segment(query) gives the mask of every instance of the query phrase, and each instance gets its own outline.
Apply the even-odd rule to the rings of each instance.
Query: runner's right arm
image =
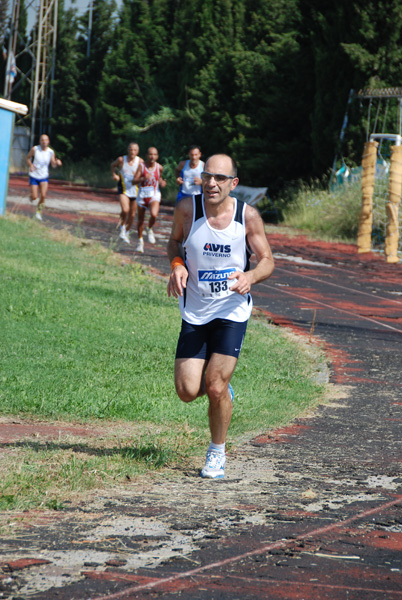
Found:
[[[31,148],[31,149],[27,155],[26,160],[29,167],[29,171],[33,171],[35,169],[32,159],[34,156],[35,150],[35,146]]]
[[[190,205],[183,199],[175,208],[174,218],[171,232],[167,247],[167,251],[172,269],[167,288],[168,296],[175,296],[173,297],[183,296],[184,290],[187,284],[188,272],[182,260],[182,243],[185,238],[185,234],[184,230],[185,224],[189,216],[189,207],[193,207],[191,203]]]
[[[119,181],[120,180],[120,176],[116,173],[115,169],[117,168],[121,169],[123,164],[123,157],[121,156],[111,163],[111,168],[112,176],[115,181]]]
[[[135,184],[145,183],[147,181],[147,177],[144,175],[143,174],[142,176],[144,160],[138,167],[138,168],[134,177],[133,182]]]
[[[177,166],[175,170],[176,183],[179,185],[182,185],[183,183],[183,178],[181,177],[181,173],[183,168],[185,164],[185,161],[181,161]]]

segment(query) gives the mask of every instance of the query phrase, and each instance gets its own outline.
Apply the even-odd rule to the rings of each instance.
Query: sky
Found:
[[[26,0],[26,5],[28,8],[28,30],[29,32],[34,24],[39,7],[39,0]],[[65,5],[66,8],[73,6],[77,7],[80,13],[85,11],[88,7],[90,0],[76,0],[73,2],[70,0],[66,0]],[[10,6],[12,3],[10,0]]]
[[[29,32],[35,22],[35,18],[39,8],[39,0],[26,0],[26,5],[28,8],[28,30]],[[80,14],[81,13],[85,12],[89,6],[90,0],[65,0],[65,8],[67,9],[73,6],[77,8]],[[9,0],[10,10],[11,13],[12,0]],[[117,0],[118,7],[121,3],[121,0]]]

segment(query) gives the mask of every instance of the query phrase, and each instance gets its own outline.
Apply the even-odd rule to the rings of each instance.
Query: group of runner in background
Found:
[[[137,252],[144,253],[144,226],[146,209],[149,209],[149,219],[146,231],[148,242],[154,245],[156,241],[153,229],[159,213],[161,198],[160,188],[166,187],[166,180],[162,177],[163,167],[158,161],[159,156],[158,151],[155,147],[149,147],[144,161],[139,155],[139,145],[132,141],[128,146],[126,155],[120,156],[110,164],[113,178],[118,184],[118,192],[121,209],[119,227],[119,238],[130,245],[130,232],[137,212],[137,226],[138,240],[136,248]],[[50,141],[48,135],[41,135],[39,145],[32,147],[27,156],[27,161],[29,168],[30,199],[32,203],[39,199],[36,211],[36,218],[42,221],[42,210],[45,204],[49,178],[49,166],[55,168],[62,165],[61,160],[57,158],[54,150],[50,148]],[[180,161],[175,170],[176,181],[179,186],[177,202],[186,197],[201,193],[201,174],[204,167],[199,146],[190,146],[187,160]]]
[[[145,161],[139,157],[139,145],[133,142],[129,144],[126,155],[120,156],[111,163],[112,176],[118,183],[118,191],[121,208],[119,237],[126,243],[130,243],[130,231],[137,211],[137,227],[138,239],[136,251],[144,253],[144,241],[143,237],[145,216],[146,209],[149,208],[149,220],[146,230],[148,242],[154,244],[156,240],[153,229],[159,213],[161,198],[160,188],[166,187],[166,180],[162,177],[163,166],[157,162],[159,157],[158,150],[154,147],[148,148]],[[180,186],[177,201],[184,197],[201,192],[201,174],[203,170],[204,164],[201,160],[201,152],[199,146],[192,146],[189,150],[189,159],[179,163],[175,172],[177,184]]]

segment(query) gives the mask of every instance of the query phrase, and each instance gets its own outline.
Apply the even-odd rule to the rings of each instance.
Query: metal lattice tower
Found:
[[[32,113],[31,138],[31,146],[33,143],[36,123],[38,115],[41,123],[47,120],[52,114],[52,92],[51,79],[54,74],[57,37],[58,0],[40,0],[38,16],[38,30],[36,46],[35,72],[33,86]]]
[[[36,14],[36,24],[34,28],[34,38],[32,42],[24,47],[17,55],[16,51],[18,38],[18,26],[20,11],[20,0],[13,0],[9,44],[9,51],[13,52],[16,59],[23,53],[28,53],[32,59],[32,66],[25,74],[18,69],[21,80],[27,80],[31,87],[29,114],[31,118],[31,137],[30,141],[32,146],[36,131],[38,127],[41,133],[49,132],[44,129],[49,129],[48,124],[49,119],[52,115],[52,106],[53,92],[51,83],[54,75],[56,54],[58,7],[58,0],[32,0],[27,7],[33,9]],[[4,97],[11,100],[12,92],[12,85],[6,78]]]
[[[18,31],[20,10],[20,0],[14,0],[12,8],[10,23],[10,33],[8,43],[8,55],[16,56],[16,51],[18,35]],[[4,88],[4,99],[11,99],[11,94],[12,84],[10,78],[8,78],[6,73]]]

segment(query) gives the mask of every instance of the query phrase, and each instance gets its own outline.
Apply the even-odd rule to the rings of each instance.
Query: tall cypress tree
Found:
[[[152,83],[147,56],[146,40],[151,34],[148,4],[140,0],[124,0],[119,13],[119,17],[111,41],[109,51],[104,58],[104,68],[100,74],[99,89],[91,132],[91,139],[93,144],[104,158],[113,156],[115,152],[120,152],[122,145],[125,141],[126,130],[134,121],[135,117],[146,113],[149,102],[148,90]]]
[[[64,0],[59,3],[58,33],[56,55],[56,62],[55,79],[53,83],[54,89],[53,113],[51,121],[51,140],[61,158],[71,157],[80,158],[80,151],[82,136],[85,132],[87,119],[86,118],[85,107],[80,96],[79,89],[80,73],[78,64],[80,56],[76,34],[77,30],[77,11],[72,8],[65,10],[64,5]]]
[[[272,181],[281,171],[284,177],[297,177],[305,170],[309,155],[308,130],[304,110],[306,102],[306,81],[302,89],[299,83],[301,74],[304,70],[304,58],[299,37],[300,17],[296,1],[280,0],[244,2],[226,2],[224,10],[217,14],[213,10],[215,3],[211,0],[201,9],[200,36],[194,41],[205,61],[194,80],[195,86],[189,89],[189,108],[203,143],[209,152],[223,150],[231,153],[239,162],[243,182],[258,185]],[[213,13],[214,29],[208,37],[207,30]]]
[[[112,4],[105,0],[95,0],[89,58],[86,56],[87,44],[88,13],[79,22],[78,48],[75,44],[76,33],[71,32],[71,70],[74,80],[71,85],[77,131],[65,138],[76,140],[75,152],[109,158],[121,151],[129,140],[139,136],[141,145],[156,144],[163,155],[179,159],[189,143],[202,144],[204,155],[218,151],[230,152],[239,162],[242,181],[251,185],[268,184],[272,190],[275,182],[325,173],[331,166],[350,88],[358,89],[366,85],[399,86],[401,78],[401,26],[402,0],[339,0],[336,4],[321,0],[124,0],[116,22]],[[357,137],[347,149],[357,156],[361,153]],[[57,119],[66,130],[70,127],[59,111]],[[362,118],[356,102],[352,107],[358,119]],[[355,132],[363,130],[360,121]]]
[[[90,32],[89,27],[90,18],[89,10],[79,19],[78,28],[78,49],[79,57],[78,64],[79,74],[79,87],[78,91],[85,114],[85,122],[81,131],[79,151],[82,156],[91,156],[100,152],[96,146],[102,142],[101,132],[97,132],[97,108],[100,101],[99,94],[101,80],[107,57],[110,50],[113,38],[113,33],[116,22],[116,4],[114,0],[94,0],[92,8],[92,26]]]
[[[342,48],[348,57],[354,74],[353,78],[356,91],[360,88],[369,87],[374,88],[401,87],[402,77],[402,0],[392,0],[388,2],[359,2],[353,5],[354,11],[355,34],[352,40],[342,44]],[[356,99],[352,104],[351,116],[344,150],[350,161],[360,161],[363,144],[367,134],[374,132],[399,133],[399,110],[398,101],[394,99],[388,102],[384,100],[373,100],[372,111],[368,110],[368,101],[361,103]]]
[[[311,114],[311,128],[312,150],[315,174],[320,174],[331,166],[338,144],[338,139],[350,90],[356,90],[369,86],[375,87],[400,86],[402,71],[401,35],[402,23],[400,16],[402,12],[402,0],[379,1],[375,0],[339,0],[335,3],[323,2],[319,0],[300,0],[303,16],[304,31],[309,33],[314,76],[314,93]],[[351,118],[350,128],[353,132],[343,150],[354,161],[359,162],[365,135],[365,116],[357,100],[350,106]]]

